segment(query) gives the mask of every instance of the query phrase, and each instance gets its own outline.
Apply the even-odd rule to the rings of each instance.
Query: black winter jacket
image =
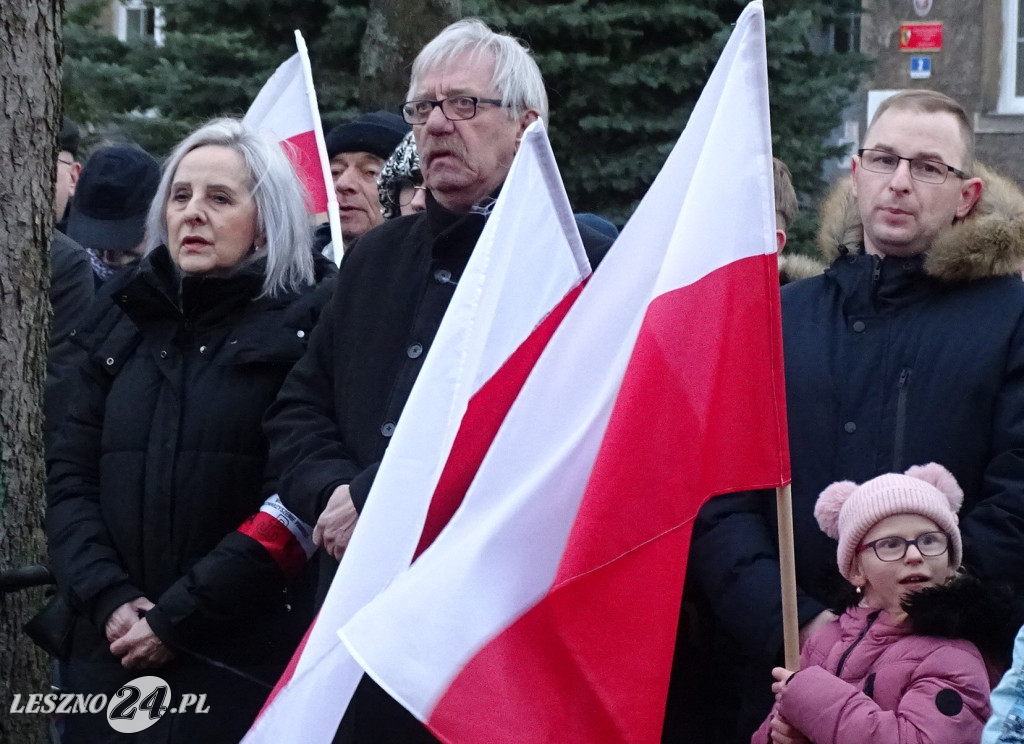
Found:
[[[69,680],[74,690],[111,693],[138,673],[123,670],[108,650],[102,627],[113,609],[143,595],[157,604],[146,616],[154,632],[175,652],[176,660],[154,672],[169,681],[172,692],[208,693],[212,716],[195,716],[195,725],[168,717],[146,732],[149,741],[184,741],[217,741],[241,738],[268,690],[252,677],[272,685],[308,620],[289,613],[283,575],[256,541],[234,531],[262,505],[261,485],[268,447],[259,424],[290,368],[300,356],[327,294],[334,269],[326,260],[318,265],[320,286],[272,298],[261,296],[265,262],[256,262],[228,278],[188,277],[180,280],[165,247],[144,258],[140,267],[106,285],[91,320],[76,334],[88,356],[67,421],[49,457],[47,532],[53,568],[60,588],[80,616],[69,661]],[[112,733],[105,720],[89,740],[103,732]],[[217,667],[224,663],[245,676]]]
[[[50,298],[53,315],[51,319],[44,414],[46,442],[49,447],[66,410],[70,396],[70,389],[77,365],[78,356],[69,337],[76,325],[88,311],[94,298],[95,288],[92,269],[85,249],[59,231],[55,229],[51,246],[50,265]]]

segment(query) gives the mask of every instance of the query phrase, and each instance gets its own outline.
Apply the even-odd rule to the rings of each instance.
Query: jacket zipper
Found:
[[[903,470],[902,466],[906,422],[907,391],[911,368],[904,367],[901,372],[897,386],[897,405],[894,438],[893,463],[893,472],[899,472]]]
[[[835,674],[836,677],[840,677],[841,673],[849,655],[853,650],[864,638],[867,634],[870,628],[875,621],[879,617],[881,610],[878,610],[868,615],[867,622],[865,626],[847,649],[843,653],[839,660]]]

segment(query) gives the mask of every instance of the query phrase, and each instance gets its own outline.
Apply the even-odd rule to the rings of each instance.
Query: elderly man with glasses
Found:
[[[828,618],[842,581],[835,564],[835,544],[817,528],[813,512],[817,495],[834,480],[860,481],[933,461],[950,469],[966,495],[960,515],[965,566],[985,579],[1024,585],[1024,285],[1018,276],[1024,255],[1024,197],[1015,186],[974,163],[974,134],[967,114],[957,102],[934,91],[918,90],[896,94],[880,105],[852,162],[852,177],[840,185],[823,208],[819,242],[832,264],[824,275],[789,284],[782,291],[783,329],[792,474],[799,620],[802,640]],[[745,742],[772,705],[770,669],[780,658],[782,628],[775,498],[745,493],[719,497],[708,503],[695,524],[687,594],[701,618],[701,637],[683,645],[679,653],[721,672],[687,679],[680,657],[673,697],[676,726],[712,725],[705,741]]]
[[[285,507],[313,528],[313,539],[321,550],[319,598],[323,596],[366,500],[381,459],[447,307],[508,172],[525,128],[536,119],[547,119],[547,97],[540,71],[527,49],[514,38],[494,33],[479,20],[462,20],[446,28],[422,50],[413,64],[409,92],[400,112],[412,127],[427,192],[425,210],[388,220],[363,235],[342,264],[333,300],[323,313],[303,359],[296,365],[264,422],[270,445],[269,476]],[[423,727],[365,679],[342,726],[359,741],[434,741]],[[611,241],[583,224],[579,229],[592,264],[596,265]]]

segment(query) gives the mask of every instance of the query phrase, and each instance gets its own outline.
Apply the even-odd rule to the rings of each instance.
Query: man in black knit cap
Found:
[[[324,138],[338,203],[342,235],[346,250],[364,233],[384,221],[378,197],[377,179],[384,164],[410,128],[399,115],[384,111],[362,114],[355,119],[330,130]],[[317,232],[317,247],[322,248],[330,238],[329,231],[321,227]]]

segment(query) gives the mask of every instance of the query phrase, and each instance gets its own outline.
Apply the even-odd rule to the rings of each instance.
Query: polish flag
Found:
[[[281,64],[263,87],[250,107],[243,120],[246,125],[270,135],[280,141],[310,199],[308,206],[310,214],[337,215],[337,205],[324,138],[306,45],[300,32],[296,29],[295,34],[298,52]],[[336,230],[332,219],[331,228],[335,244],[340,245],[340,221]]]
[[[457,513],[419,559],[342,627],[341,638],[359,665],[445,743],[659,742],[692,524],[701,505],[716,493],[781,486],[789,481],[763,7],[756,1],[745,9],[680,139],[635,214],[540,356],[492,443]]]
[[[356,528],[319,615],[278,686],[244,740],[245,744],[289,742],[301,730],[303,743],[330,743],[363,671],[342,644],[336,631],[410,565],[457,508],[490,442],[542,349],[580,292],[591,271],[543,125],[539,121],[526,130],[506,182],[461,278],[389,445]]]

